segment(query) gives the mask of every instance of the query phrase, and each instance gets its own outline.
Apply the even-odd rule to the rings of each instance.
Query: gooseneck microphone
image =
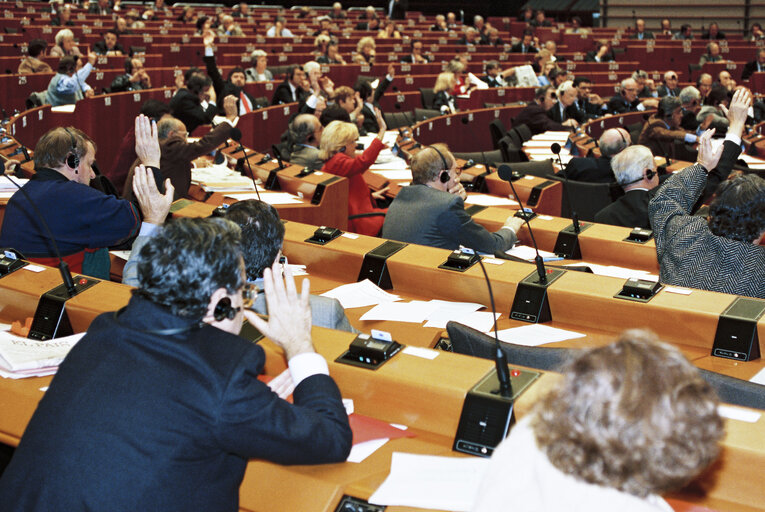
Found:
[[[566,166],[563,164],[560,156],[561,148],[560,144],[556,142],[551,145],[551,150],[556,156],[562,171],[564,171],[565,191],[571,211],[571,215],[574,231],[577,235],[581,230],[579,220],[572,201],[571,200],[571,196],[568,184],[569,183],[568,176],[566,172]]]
[[[498,174],[501,179],[509,183],[514,196],[522,209],[516,215],[524,220],[528,229],[530,237],[536,253],[535,262],[540,283],[547,284],[546,270],[544,265],[544,261],[539,252],[538,246],[531,227],[529,221],[535,215],[527,213],[519,196],[514,188],[512,176],[512,169],[507,164],[503,164],[498,167]]]
[[[63,260],[55,239],[44,217],[25,190],[13,179],[8,175],[4,175],[24,196],[33,209],[41,224],[45,231],[45,233],[50,240],[55,254],[59,261],[59,270],[64,284],[69,297],[73,297],[77,292],[68,264]]]
[[[237,153],[241,151],[248,170],[251,179],[253,183],[258,200],[261,200],[256,180],[250,164],[248,155],[246,154],[246,150],[241,142],[242,134],[241,130],[235,127],[231,129],[230,138],[237,142],[238,146],[236,150]]]
[[[280,150],[275,146],[277,145],[272,145],[271,148],[273,153],[277,160],[278,164],[278,169],[281,170],[285,168],[286,166],[284,165],[282,156]]]

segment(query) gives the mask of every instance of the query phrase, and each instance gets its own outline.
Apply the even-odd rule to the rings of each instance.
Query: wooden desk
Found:
[[[333,511],[342,495],[347,494],[366,500],[387,476],[392,451],[438,455],[454,455],[451,445],[466,391],[493,367],[492,361],[441,352],[433,361],[401,353],[375,372],[336,363],[334,359],[343,352],[353,338],[352,334],[315,328],[313,334],[316,348],[328,361],[331,373],[346,398],[352,398],[357,412],[387,421],[408,425],[416,437],[391,441],[360,464],[347,463],[316,466],[282,466],[260,461],[250,461],[240,491],[240,508],[247,511]],[[676,496],[723,510],[740,511],[765,510],[765,491],[760,482],[765,466],[765,419],[761,415],[755,423],[728,420],[720,458],[711,471],[696,480],[692,487]],[[51,377],[18,380],[0,379],[0,441],[16,445],[42,394],[40,388],[49,384]],[[5,321],[12,319],[14,314],[30,315],[38,293],[57,283],[55,268],[38,273],[19,271],[0,280],[0,288],[3,292],[0,316]],[[128,288],[111,283],[101,283],[74,299],[78,307],[70,313],[81,322],[89,315],[112,309],[127,300]],[[556,374],[545,374],[516,403],[516,416],[521,417],[528,412],[538,396],[556,381]],[[280,350],[266,339],[261,343],[267,352],[266,374],[275,376],[286,367]],[[388,507],[389,512],[402,512],[414,510],[406,507]],[[704,489],[705,495],[698,497],[696,489]]]

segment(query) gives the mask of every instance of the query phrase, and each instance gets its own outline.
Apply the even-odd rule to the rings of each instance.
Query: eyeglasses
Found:
[[[250,283],[246,283],[242,289],[242,300],[243,298],[242,306],[246,309],[252,309],[256,299],[258,291],[255,285]]]

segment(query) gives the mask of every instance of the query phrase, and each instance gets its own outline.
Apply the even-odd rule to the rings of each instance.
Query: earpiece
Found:
[[[217,321],[222,321],[226,319],[231,320],[235,317],[237,312],[239,308],[232,307],[231,298],[225,297],[220,299],[216,305],[213,314],[214,319]]]
[[[71,147],[70,151],[65,160],[68,167],[74,170],[75,174],[78,174],[78,167],[80,162],[80,158],[77,154],[76,142],[74,137],[72,133],[67,128],[63,128],[70,137],[71,141]]]
[[[644,179],[648,180],[649,181],[656,175],[656,171],[652,169],[646,169],[646,170],[645,174],[636,179],[626,183],[620,183],[620,186],[624,187],[625,186],[640,182]]]
[[[429,148],[434,150],[439,156],[442,162],[443,167],[439,175],[439,179],[441,183],[448,183],[450,179],[449,172],[449,167],[443,154],[436,148],[432,146],[428,146]]]

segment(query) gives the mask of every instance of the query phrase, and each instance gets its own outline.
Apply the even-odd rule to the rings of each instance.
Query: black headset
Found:
[[[240,307],[233,307],[230,298],[226,297],[220,299],[216,305],[213,314],[214,319],[217,321],[222,321],[226,319],[232,320],[241,309]]]
[[[644,178],[649,181],[656,175],[656,171],[647,168],[645,174],[636,179],[626,183],[620,184],[622,187],[636,183],[637,183],[643,180]]]
[[[71,141],[71,148],[65,160],[68,167],[74,170],[75,174],[79,174],[77,168],[80,163],[80,158],[77,154],[76,142],[74,136],[67,128],[63,128],[69,136]]]
[[[444,156],[438,149],[433,146],[428,146],[429,148],[434,150],[439,156],[443,164],[443,168],[440,172],[439,177],[440,182],[445,184],[449,182],[450,178],[448,173],[449,167]]]

